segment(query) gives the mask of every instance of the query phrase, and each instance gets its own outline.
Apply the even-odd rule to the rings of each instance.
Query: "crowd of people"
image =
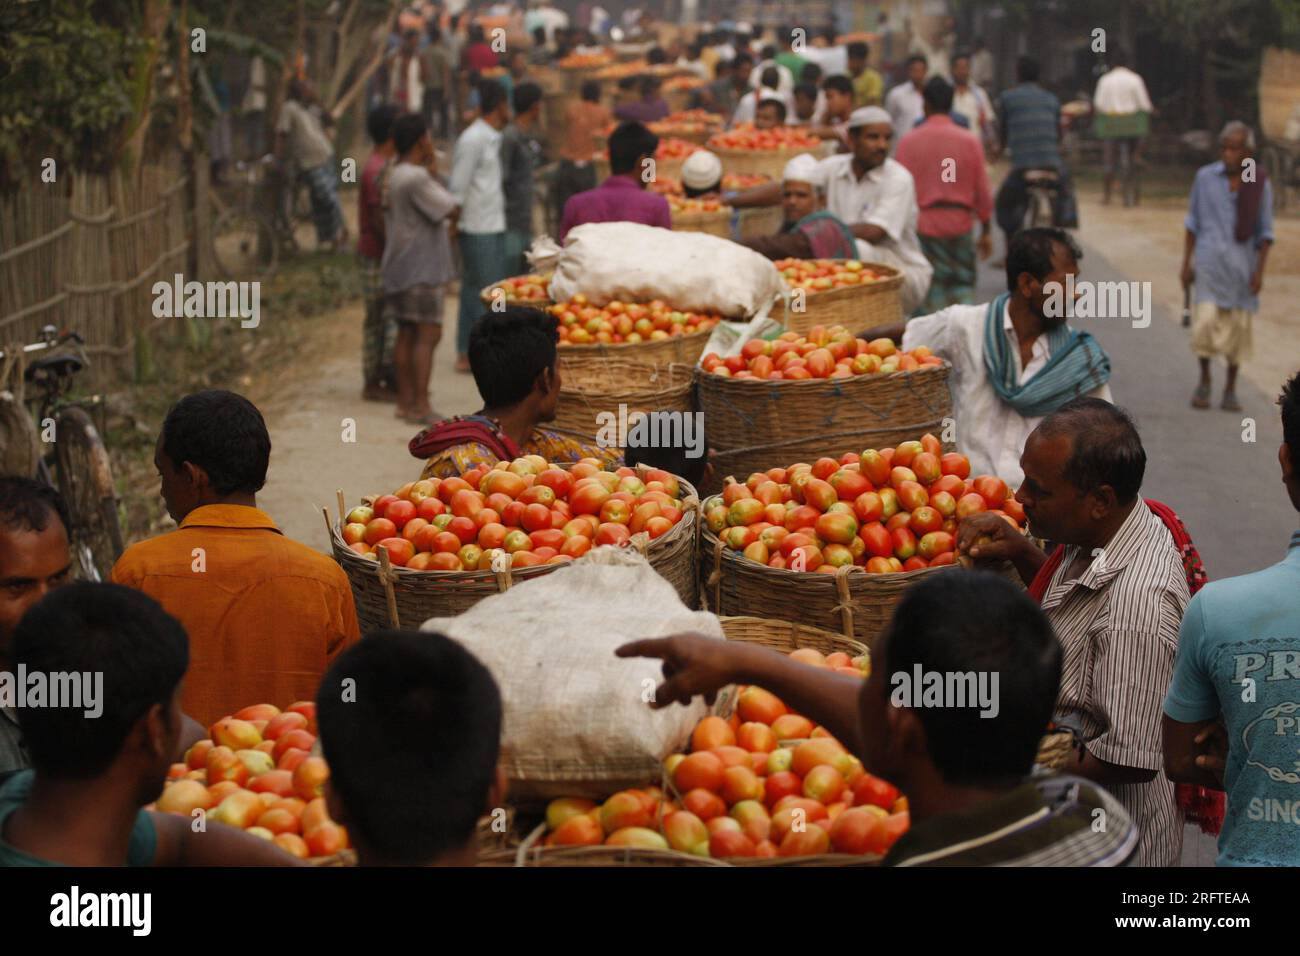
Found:
[[[682,165],[687,196],[717,196],[738,210],[781,204],[780,230],[745,243],[766,258],[859,258],[901,271],[903,321],[857,332],[931,350],[949,362],[957,431],[973,472],[1000,476],[1017,490],[1030,535],[985,512],[960,522],[956,548],[975,563],[1009,563],[1024,587],[986,570],[944,572],[909,589],[874,648],[870,681],[807,668],[769,650],[686,635],[630,643],[618,654],[662,659],[666,676],[653,706],[687,703],[733,682],[761,684],[814,721],[907,794],[912,827],[885,858],[888,865],[1177,865],[1185,820],[1221,823],[1220,863],[1294,864],[1298,850],[1287,788],[1296,774],[1284,733],[1253,730],[1262,712],[1287,713],[1289,679],[1300,678],[1300,532],[1279,565],[1208,585],[1190,536],[1171,507],[1141,495],[1148,457],[1134,420],[1113,402],[1107,353],[1048,301],[1079,278],[1083,251],[1062,227],[1022,229],[1027,172],[1048,168],[1059,174],[1057,227],[1078,222],[1060,147],[1060,105],[1029,56],[1016,63],[1016,84],[993,97],[987,51],[964,52],[942,36],[896,64],[899,82],[889,86],[864,42],[836,45],[833,32],[798,50],[785,30],[769,45],[742,31],[704,30],[679,49],[652,48],[650,62],[676,62],[702,79],[696,102],[738,124],[808,126],[828,153],[793,157],[778,183],[727,191],[720,158],[700,149]],[[214,823],[198,834],[181,818],[150,812],[169,766],[218,718],[255,701],[317,700],[331,816],[348,827],[362,864],[472,864],[476,820],[505,797],[497,762],[505,702],[488,670],[460,645],[438,634],[378,631],[361,639],[351,586],[335,561],[285,537],[256,500],[271,465],[271,440],[259,409],[239,394],[211,389],[182,397],[165,415],[153,458],[174,530],[128,547],[106,583],[72,582],[67,509],[56,491],[28,478],[0,477],[0,671],[104,673],[103,715],[92,722],[70,709],[0,706],[0,864],[294,864],[271,844]],[[545,0],[527,5],[528,49],[494,50],[481,25],[426,4],[404,11],[371,87],[366,129],[373,147],[359,174],[357,251],[365,282],[364,394],[420,428],[408,447],[426,477],[448,478],[476,464],[536,454],[555,462],[624,460],[552,430],[561,384],[556,318],[524,307],[484,308],[480,291],[527,268],[546,149],[539,129],[544,90],[529,73],[557,57],[591,48],[605,23],[594,9],[581,27]],[[1272,235],[1270,184],[1241,177],[1255,141],[1245,124],[1229,123],[1220,136],[1221,158],[1198,171],[1187,217],[1183,282],[1198,291],[1193,346],[1203,373],[1192,404],[1208,407],[1212,358],[1229,362],[1222,407],[1232,409]],[[568,102],[553,181],[559,240],[584,224],[625,220],[671,229],[669,205],[643,175],[659,144],[649,126],[669,113],[657,79],[631,81],[611,109],[591,79]],[[310,186],[318,239],[345,242],[333,148],[309,83],[295,79],[275,131]],[[890,699],[891,673],[999,673],[1001,706],[991,719],[967,708],[899,706]],[[430,402],[433,357],[457,280],[456,368],[472,375],[483,405],[476,414],[445,419]],[[1292,505],[1300,513],[1300,374],[1282,388],[1279,471]],[[1151,109],[1120,54],[1096,98],[1113,115]],[[1005,292],[976,302],[976,259],[991,257],[993,218],[1005,234]],[[1050,724],[1076,741],[1059,774],[1031,777],[1039,741]],[[1138,161],[1139,135],[1107,146],[1107,174]],[[698,483],[709,464],[667,451],[658,463]],[[608,138],[609,177],[596,182],[592,137],[618,121]],[[995,194],[986,163],[1006,151],[1013,170]],[[627,33],[652,39],[652,19],[641,12]],[[86,815],[81,802],[93,791],[102,811]],[[443,176],[437,143],[452,143]],[[1205,794],[1224,789],[1226,810]],[[342,705],[344,680],[359,692]]]

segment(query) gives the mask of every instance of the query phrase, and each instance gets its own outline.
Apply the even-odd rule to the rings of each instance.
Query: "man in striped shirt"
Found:
[[[1174,786],[1164,773],[1161,734],[1162,700],[1171,680],[1180,624],[1190,597],[1181,555],[1167,526],[1138,495],[1147,459],[1136,429],[1125,411],[1098,398],[1077,398],[1044,419],[1029,436],[1020,460],[1025,479],[1016,494],[1025,511],[1031,535],[1066,546],[1053,559],[991,512],[969,517],[959,527],[958,550],[975,558],[1010,559],[1040,602],[1065,650],[1062,678],[1055,714],[1056,724],[1078,731],[1083,745],[1060,771],[1087,778],[1108,788],[1136,822],[1142,834],[1131,866],[1173,866],[1180,860],[1183,823],[1175,802]]]
[[[895,784],[906,795],[910,826],[888,852],[885,866],[1123,866],[1139,840],[1126,809],[1094,782],[1070,776],[1029,777],[1040,737],[1052,712],[1061,675],[1062,650],[1045,615],[1023,592],[998,574],[954,571],[921,580],[905,593],[886,632],[872,647],[872,675],[866,680],[807,665],[762,646],[688,635],[637,641],[617,649],[620,657],[660,657],[668,679],[655,691],[654,708],[704,695],[710,702],[718,689],[730,683],[756,684],[777,695],[789,707],[823,726],[870,770]],[[897,813],[884,822],[899,824]]]

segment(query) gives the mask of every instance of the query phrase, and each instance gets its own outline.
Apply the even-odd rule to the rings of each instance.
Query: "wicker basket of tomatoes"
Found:
[[[788,126],[765,130],[756,129],[752,124],[742,124],[728,131],[716,133],[707,140],[707,147],[717,155],[727,173],[743,175],[763,174],[776,179],[780,177],[790,159],[802,153],[823,154],[826,146],[822,140],[797,127]]]
[[[608,431],[609,416],[624,416],[629,423],[637,415],[654,412],[694,413],[695,405],[692,366],[682,363],[652,364],[610,356],[599,363],[561,361],[561,387],[554,426],[589,444],[600,444],[602,431]]]
[[[710,352],[696,369],[697,401],[707,423],[716,479],[705,491],[715,491],[724,475],[744,476],[788,462],[828,455],[834,457],[870,446],[887,446],[930,431],[942,432],[944,419],[953,414],[948,383],[950,365],[921,349],[903,355],[888,338],[865,343],[840,326],[813,328],[806,337],[789,331],[772,341],[754,339],[744,345],[740,355],[724,359]]]
[[[689,608],[699,606],[695,560],[698,495],[691,483],[658,469],[639,467],[606,472],[591,458],[570,466],[554,466],[538,456],[526,456],[513,462],[482,465],[458,477],[413,481],[394,494],[369,498],[348,512],[339,492],[339,522],[326,519],[333,554],[349,578],[362,633],[389,627],[415,627],[429,618],[457,615],[490,595],[555,570],[594,547],[605,544],[638,547],[658,573],[671,583]],[[625,501],[628,508],[604,510],[610,499]]]
[[[937,437],[928,435],[890,447],[755,473],[742,483],[729,478],[722,493],[703,502],[700,564],[705,602],[714,613],[784,619],[838,632],[869,645],[883,630],[906,589],[924,576],[954,572],[957,521],[980,511],[994,511],[1018,529],[1025,516],[1001,479],[990,476],[969,477],[969,461],[957,452],[944,453]]]
[[[672,196],[668,198],[673,230],[681,232],[701,232],[727,239],[732,239],[732,208],[716,200],[696,199]]]
[[[500,310],[508,306],[523,306],[544,309],[552,304],[548,291],[548,286],[551,278],[550,274],[529,274],[506,278],[482,289],[480,293],[480,300],[486,308]]]
[[[773,263],[794,292],[782,320],[789,330],[803,333],[818,325],[846,325],[856,329],[899,323],[903,318],[900,294],[903,278],[902,273],[892,266],[855,260],[785,259]]]

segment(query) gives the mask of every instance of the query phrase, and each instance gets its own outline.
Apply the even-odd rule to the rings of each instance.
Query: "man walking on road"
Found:
[[[923,91],[927,73],[926,58],[917,54],[908,59],[906,66],[907,80],[893,87],[885,97],[884,105],[892,120],[895,136],[900,138],[914,127],[924,116],[924,104]]]
[[[1195,283],[1195,308],[1191,344],[1200,364],[1200,380],[1192,399],[1193,408],[1204,409],[1210,407],[1211,383],[1210,362],[1216,356],[1223,356],[1228,363],[1227,378],[1220,408],[1234,412],[1242,410],[1234,390],[1239,367],[1252,353],[1252,324],[1268,253],[1273,242],[1272,185],[1264,169],[1252,160],[1255,142],[1253,129],[1238,120],[1227,123],[1220,135],[1221,159],[1199,169],[1195,178],[1185,224],[1185,247],[1181,278],[1184,289]]]
[[[919,309],[928,315],[951,304],[973,302],[976,277],[976,251],[983,260],[991,255],[992,245],[989,224],[992,212],[992,197],[981,145],[976,136],[956,124],[949,114],[953,104],[954,88],[939,76],[929,79],[924,90],[926,121],[901,137],[895,159],[911,173],[916,186],[919,215],[917,229],[921,249],[934,269],[926,298]],[[979,220],[981,232],[978,244],[971,235],[975,219]]]
[[[535,133],[541,110],[543,94],[540,86],[529,81],[515,87],[513,94],[514,118],[504,131],[502,145],[503,186],[506,205],[506,275],[521,274],[528,271],[524,252],[531,246],[533,227],[534,171],[544,163],[543,147]]]
[[[385,104],[372,109],[367,118],[367,129],[374,147],[361,173],[358,194],[358,236],[357,254],[361,268],[365,311],[362,350],[363,378],[363,398],[372,401],[386,401],[396,396],[396,382],[392,362],[389,328],[392,323],[385,312],[381,268],[385,239],[382,194],[382,183],[395,152],[392,133],[399,111],[395,106]]]
[[[461,207],[458,229],[458,241],[463,265],[459,303],[456,371],[469,372],[468,349],[472,325],[482,311],[479,297],[482,289],[506,276],[505,233],[506,229],[505,200],[502,184],[501,146],[502,131],[509,120],[510,107],[504,89],[498,82],[486,81],[479,85],[480,115],[459,137],[454,147],[450,191]]]
[[[1122,175],[1123,202],[1125,206],[1138,204],[1136,170],[1140,165],[1141,144],[1149,129],[1149,118],[1154,109],[1142,76],[1127,68],[1127,59],[1123,49],[1116,48],[1111,55],[1112,67],[1098,81],[1093,99],[1094,131],[1103,142],[1104,185],[1103,204],[1109,204],[1116,171]],[[1132,182],[1132,198],[1128,187]]]

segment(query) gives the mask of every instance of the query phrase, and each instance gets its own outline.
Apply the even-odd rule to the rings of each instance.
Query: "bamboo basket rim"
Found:
[[[762,643],[743,636],[734,636],[728,629],[729,624],[733,629],[762,627],[774,632],[788,631],[790,635],[789,644],[795,649],[803,645],[798,644],[797,639],[801,632],[808,631],[816,632],[817,636],[833,644],[845,644],[857,652],[855,656],[870,655],[870,648],[856,638],[810,624],[753,615],[718,615],[727,639],[748,643]]]
[[[952,364],[945,358],[941,364],[930,363],[911,370],[898,370],[888,373],[875,373],[837,378],[781,379],[738,379],[728,376],[720,376],[706,371],[697,363],[694,367],[697,384],[706,381],[719,383],[720,388],[734,387],[748,388],[755,384],[781,387],[794,386],[828,386],[833,384],[837,386],[834,390],[838,390],[843,387],[840,383],[851,381],[872,382],[876,383],[902,381],[901,377],[922,374],[951,374]]]
[[[555,303],[549,296],[549,292],[545,298],[529,300],[517,298],[508,295],[504,298],[506,302],[536,308],[540,311],[544,311]],[[545,275],[538,273],[525,273],[517,276],[510,276],[492,283],[482,288],[479,293],[479,300],[485,304],[489,304],[492,300],[492,292],[499,288],[504,289],[501,283],[509,279],[535,275]]]
[[[717,326],[710,326],[709,328],[676,336],[670,336],[664,339],[648,339],[642,342],[630,343],[587,343],[581,344],[561,343],[557,347],[561,356],[568,352],[576,352],[582,355],[584,351],[604,353],[608,350],[634,349],[650,345],[661,345],[665,342],[693,341],[699,337],[709,337]]]
[[[641,385],[617,385],[618,394],[627,396],[656,395],[694,386],[696,366],[689,363],[673,361],[657,362],[620,356],[606,356],[601,366],[584,363],[562,369],[566,379],[561,385],[561,394],[576,396],[607,394],[606,388],[614,388],[604,382],[594,385],[570,384],[573,378],[580,378],[587,372],[598,368],[603,376],[612,371],[620,371],[630,374],[650,373],[648,377],[641,380]],[[650,387],[653,383],[657,383],[661,376],[666,376],[667,382]]]
[[[696,210],[678,213],[669,211],[674,227],[682,225],[692,225],[698,223],[712,223],[716,221],[729,221],[734,211],[731,206],[725,206],[715,211]]]
[[[721,146],[712,144],[707,140],[705,145],[721,159],[748,156],[770,157],[785,154],[814,153],[823,148],[821,144],[810,146],[783,146],[771,149],[759,149]]]
[[[875,279],[869,282],[822,290],[802,290],[808,300],[821,304],[849,298],[859,294],[867,295],[889,292],[900,288],[904,280],[903,272],[893,266],[856,259],[874,271],[883,271],[891,273],[883,278]]]

